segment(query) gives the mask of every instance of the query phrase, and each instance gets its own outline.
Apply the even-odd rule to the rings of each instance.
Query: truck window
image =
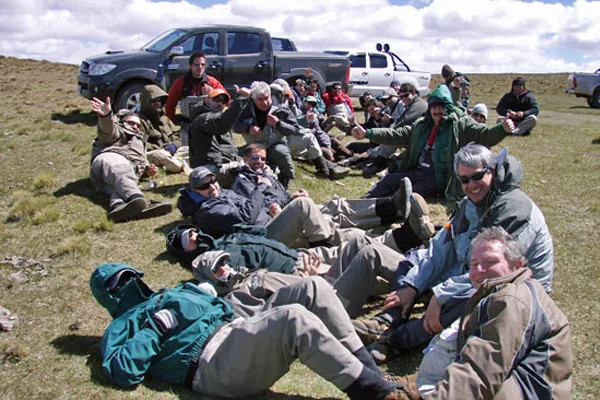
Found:
[[[142,47],[143,50],[154,52],[160,52],[164,50],[169,46],[173,44],[176,40],[185,35],[188,31],[181,29],[173,29],[175,30],[168,31],[151,40],[151,41]]]
[[[363,55],[353,55],[349,57],[351,63],[351,67],[358,68],[366,68],[366,55],[362,54]]]
[[[370,54],[370,67],[373,68],[387,68],[388,64],[386,55],[374,54]]]
[[[218,42],[219,36],[218,32],[207,32],[191,36],[186,39],[179,45],[183,47],[184,51],[184,55],[190,55],[194,52],[199,51],[203,51],[206,55],[218,54]]]
[[[274,52],[275,51],[294,51],[294,48],[291,43],[289,39],[272,37],[272,43]]]
[[[227,38],[228,54],[247,54],[260,53],[262,49],[262,45],[261,38],[260,34],[256,33],[246,32],[227,32]]]

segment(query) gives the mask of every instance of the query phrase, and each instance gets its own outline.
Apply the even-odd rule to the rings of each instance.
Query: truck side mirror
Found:
[[[389,44],[385,43],[387,44],[384,44],[383,48],[386,53],[390,51],[390,47]]]
[[[380,52],[382,51],[382,45],[379,43],[377,43],[376,46],[376,50]]]
[[[180,56],[184,55],[184,50],[182,46],[173,46],[169,51],[169,57]]]

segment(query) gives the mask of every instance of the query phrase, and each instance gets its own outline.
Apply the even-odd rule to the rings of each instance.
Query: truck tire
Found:
[[[599,88],[597,89],[596,89],[592,97],[587,99],[588,101],[588,105],[592,108],[600,108],[600,88]]]
[[[140,96],[145,84],[141,83],[130,83],[125,85],[120,89],[115,97],[114,105],[113,107],[115,111],[122,109],[128,109],[134,112],[138,113],[140,109]]]

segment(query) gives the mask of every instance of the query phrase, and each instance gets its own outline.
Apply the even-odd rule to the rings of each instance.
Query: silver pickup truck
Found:
[[[573,73],[568,76],[568,87],[566,91],[567,94],[573,94],[577,97],[586,97],[589,106],[593,108],[600,108],[600,68],[593,73]]]

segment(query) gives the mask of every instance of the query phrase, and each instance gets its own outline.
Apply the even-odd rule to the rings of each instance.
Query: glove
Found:
[[[175,154],[177,150],[177,146],[173,143],[169,143],[165,145],[164,148],[166,150],[172,155],[174,155]]]
[[[153,320],[157,325],[160,331],[164,334],[171,330],[175,329],[178,325],[178,321],[170,310],[162,309],[153,315]]]
[[[218,295],[215,288],[214,287],[210,282],[203,282],[198,284],[198,287],[208,293],[214,296],[215,297],[219,296]]]

